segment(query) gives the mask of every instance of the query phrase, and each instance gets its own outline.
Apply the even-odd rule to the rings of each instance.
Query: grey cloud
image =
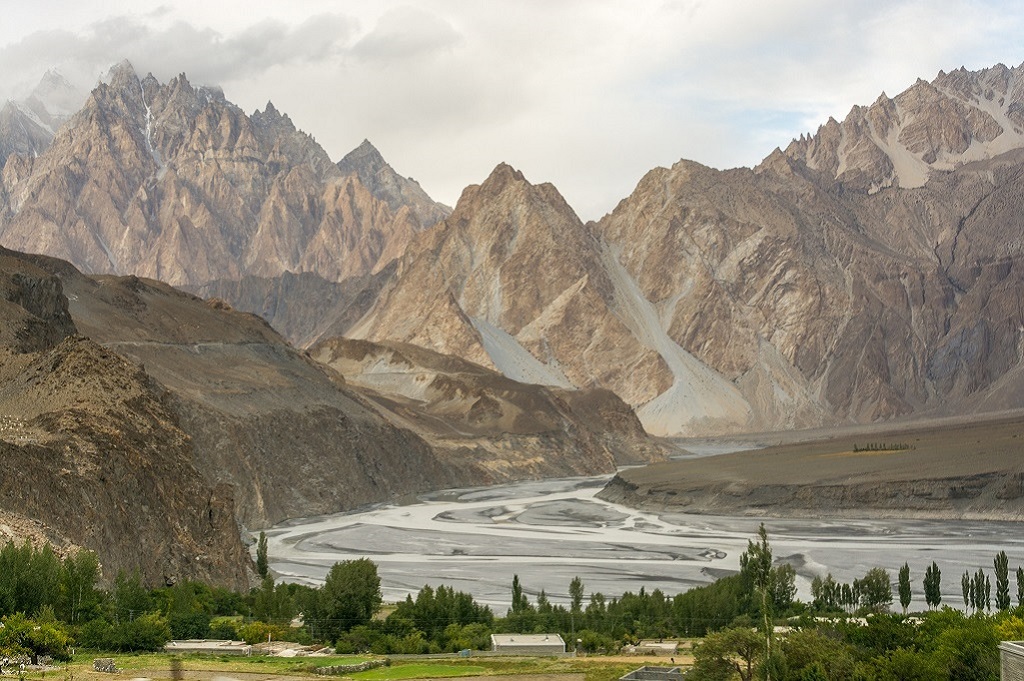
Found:
[[[180,21],[157,31],[134,17],[115,17],[92,24],[87,31],[78,34],[63,30],[36,32],[0,50],[0,74],[22,74],[23,79],[38,79],[47,68],[55,67],[83,87],[89,87],[111,65],[127,57],[141,72],[151,71],[163,80],[183,71],[194,81],[206,84],[218,84],[257,76],[272,67],[316,62],[344,52],[348,47],[357,27],[355,20],[343,15],[330,14],[311,17],[297,26],[290,26],[278,21],[265,20],[236,35],[227,38],[213,29],[202,28]]]
[[[411,7],[397,7],[381,16],[375,28],[358,42],[353,49],[353,54],[360,58],[385,62],[413,59],[450,50],[462,43],[462,36],[451,24],[436,15]]]

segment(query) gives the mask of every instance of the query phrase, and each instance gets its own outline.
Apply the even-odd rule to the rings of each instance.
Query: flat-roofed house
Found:
[[[1024,642],[1018,641],[1004,641],[999,644],[1000,658],[1000,677],[1001,681],[1017,681],[1024,678]]]
[[[491,634],[492,651],[507,653],[513,655],[542,655],[561,654],[566,652],[566,644],[559,634]]]

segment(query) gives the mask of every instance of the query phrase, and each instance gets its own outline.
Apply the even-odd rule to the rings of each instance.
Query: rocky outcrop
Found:
[[[209,484],[192,465],[193,446],[166,402],[167,394],[141,367],[77,334],[60,281],[55,274],[12,253],[0,254],[0,280],[5,302],[0,307],[4,330],[15,328],[14,336],[0,338],[0,449],[6,463],[0,486],[0,508],[21,520],[13,527],[29,527],[31,534],[10,539],[43,537],[59,546],[77,545],[96,551],[109,578],[120,569],[138,570],[151,585],[194,577],[237,589],[248,586],[249,559],[239,537],[231,488]]]
[[[647,437],[632,410],[610,391],[599,389],[575,391],[521,383],[457,357],[442,355],[413,345],[333,338],[320,342],[309,351],[312,357],[344,375],[347,385],[361,389],[379,412],[395,425],[413,430],[427,441],[450,467],[469,472],[474,479],[493,484],[518,479],[598,474],[625,465],[661,460],[666,451]]]
[[[335,512],[413,492],[447,486],[452,478],[420,437],[389,425],[354,393],[328,376],[321,367],[290,346],[258,316],[234,311],[219,301],[205,301],[155,281],[129,277],[86,278],[73,270],[63,270],[60,275],[79,331],[139,365],[168,392],[166,402],[193,445],[192,464],[210,484],[229,484],[233,490],[239,521],[248,527],[265,526],[287,518]]]

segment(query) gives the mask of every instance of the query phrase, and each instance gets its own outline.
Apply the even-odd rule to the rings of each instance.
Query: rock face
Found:
[[[1022,311],[1014,302],[1020,289],[1022,143],[1016,119],[1021,106],[1020,69],[995,68],[976,73],[959,70],[877,104],[769,156],[756,168],[718,171],[687,161],[648,172],[631,195],[601,221],[583,226],[550,185],[532,186],[513,169],[501,165],[482,186],[468,188],[446,223],[417,238],[368,315],[346,332],[359,338],[400,340],[463,356],[512,376],[550,385],[609,388],[635,407],[647,430],[663,435],[785,428],[851,421],[866,422],[910,414],[996,407],[990,391],[1019,400]]]
[[[259,317],[234,311],[216,300],[207,302],[154,281],[130,277],[85,277],[72,270],[60,272],[63,286],[70,299],[69,310],[80,332],[141,366],[169,392],[166,401],[193,444],[193,465],[212,484],[228,483],[234,490],[238,520],[247,527],[265,526],[287,518],[335,512],[413,492],[447,486],[452,478],[425,442],[409,431],[393,428],[347,387],[333,380],[319,365],[295,350]]]
[[[0,479],[0,508],[41,529],[36,532],[59,546],[78,545],[96,551],[109,578],[120,569],[137,570],[152,584],[170,583],[181,578],[198,578],[233,588],[247,588],[250,558],[241,543],[230,486],[208,484],[192,464],[194,449],[167,402],[167,393],[138,366],[77,333],[59,277],[18,255],[0,250],[0,318],[4,332],[0,337],[0,450],[6,471]]]
[[[376,298],[380,290],[394,274],[397,262],[393,261],[376,272],[335,282],[329,281],[317,274],[309,272],[295,274],[287,272],[275,277],[244,276],[239,280],[220,280],[192,288],[193,292],[205,298],[219,298],[225,300],[238,309],[258,314],[298,347],[308,347],[321,338],[330,338],[342,332],[363,316]]]
[[[388,420],[398,426],[412,430],[428,441],[450,467],[471,472],[474,479],[495,483],[526,477],[589,475],[613,471],[619,466],[661,460],[666,452],[647,437],[632,410],[610,391],[599,389],[576,391],[521,383],[457,357],[435,353],[413,345],[332,338],[319,343],[309,351],[312,357],[343,374],[347,384],[364,389],[364,394]]]
[[[786,154],[858,191],[876,192],[886,187],[914,188],[924,186],[933,171],[948,171],[968,162],[988,159],[1024,145],[1024,69],[998,66],[972,73],[962,67],[950,73],[940,72],[933,82],[919,81],[892,100],[883,93],[870,107],[855,106],[841,124],[832,118],[812,137],[802,136],[787,147]]]
[[[377,198],[385,202],[393,212],[398,212],[407,208],[421,228],[426,228],[438,223],[451,213],[451,209],[432,200],[414,179],[400,176],[384,159],[379,152],[367,139],[362,144],[344,157],[337,165],[343,175],[355,175],[364,186]]]
[[[317,143],[271,105],[248,116],[226,99],[218,88],[193,87],[183,74],[163,85],[150,75],[140,79],[127,61],[116,66],[38,158],[16,153],[4,168],[0,210],[0,241],[8,247],[53,255],[68,260],[86,272],[143,275],[173,284],[196,286],[218,280],[237,280],[246,275],[274,277],[286,272],[315,272],[332,282],[372,272],[400,254],[411,235],[432,220],[430,203],[413,182],[393,179],[386,164],[376,169],[353,161],[351,173],[342,173]],[[393,190],[416,199],[416,209],[404,204],[392,209],[386,200],[378,199],[359,179],[365,170],[378,179],[374,189],[384,195]]]

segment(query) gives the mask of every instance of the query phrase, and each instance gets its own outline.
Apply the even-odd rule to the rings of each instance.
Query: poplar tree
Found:
[[[924,582],[924,586],[926,602],[930,608],[937,608],[941,603],[941,574],[937,564],[933,561],[932,565],[926,568]]]
[[[265,532],[261,531],[258,539],[256,555],[256,562],[257,572],[261,578],[266,578],[269,573],[268,550],[267,540]]]
[[[904,566],[900,567],[898,578],[898,590],[900,602],[904,616],[907,612],[907,609],[911,602],[912,595],[909,564],[905,562]]]
[[[1018,605],[1024,605],[1024,567],[1019,566],[1016,573],[1017,581],[1017,595]]]
[[[994,560],[994,566],[996,581],[996,590],[995,601],[997,609],[1001,610],[1005,610],[1009,609],[1011,602],[1009,588],[1008,565],[1008,559],[1005,551],[1000,551],[996,556]]]

